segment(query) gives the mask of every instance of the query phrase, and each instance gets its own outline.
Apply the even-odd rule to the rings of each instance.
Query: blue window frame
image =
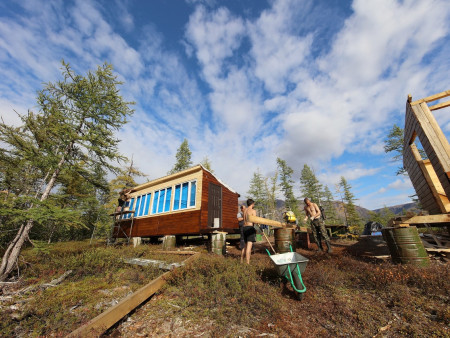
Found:
[[[174,203],[173,210],[178,210],[180,207],[180,197],[181,185],[176,185],[175,188]]]
[[[150,205],[151,193],[149,193],[147,194],[138,196],[136,202],[136,211],[135,216],[137,217],[144,216],[148,215],[149,205]]]
[[[196,181],[192,181],[188,182],[185,182],[181,184],[176,185],[175,188],[174,203],[173,210],[180,210],[192,207],[195,207],[196,203]]]
[[[146,198],[143,210],[143,216],[145,216],[149,214],[149,209],[151,198],[151,193],[147,193],[149,194],[146,194]]]
[[[166,192],[166,196],[165,200],[164,209],[165,212],[170,211],[170,207],[171,197],[172,188],[170,187],[171,188],[167,188]]]
[[[159,190],[154,193],[152,212],[152,214],[155,214],[170,211],[171,200],[172,194],[172,187],[170,187],[163,189]]]
[[[194,207],[195,206],[196,194],[196,181],[192,181],[194,182],[190,182],[190,200],[189,205],[190,207]]]
[[[164,212],[163,211],[163,209],[165,197],[165,193],[166,191],[164,190],[160,190],[159,194],[158,209],[157,208],[158,213]]]
[[[138,196],[136,200],[135,213],[135,217],[139,216],[140,206],[142,198],[142,196]]]
[[[159,191],[156,191],[154,195],[153,201],[152,214],[155,214],[157,212],[157,208],[159,199]]]
[[[132,198],[131,200],[125,203],[125,207],[126,207],[130,208],[127,210],[133,211],[134,209],[133,210],[135,198]],[[126,213],[128,214],[125,214],[123,218],[127,219],[131,218],[131,213]]]

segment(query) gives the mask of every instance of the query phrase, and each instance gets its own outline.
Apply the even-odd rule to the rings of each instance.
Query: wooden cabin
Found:
[[[111,237],[146,237],[172,235],[190,235],[207,234],[217,230],[230,233],[238,233],[239,229],[237,218],[239,194],[224,183],[201,165],[197,165],[186,170],[145,183],[133,188],[130,201],[125,204],[131,212],[119,215],[120,219],[115,221]]]

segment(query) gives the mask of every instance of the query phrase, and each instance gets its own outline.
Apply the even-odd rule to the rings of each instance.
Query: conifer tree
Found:
[[[266,188],[267,186],[266,182],[266,178],[261,174],[259,168],[254,173],[252,179],[251,178],[249,189],[247,193],[247,198],[251,198],[254,200],[258,210],[264,215],[267,211],[267,192]]]
[[[342,175],[339,185],[342,190],[344,195],[343,199],[345,203],[345,208],[347,219],[348,225],[351,232],[355,232],[357,230],[362,226],[360,217],[356,210],[354,202],[355,201],[355,197],[351,190],[351,186]]]
[[[23,124],[19,127],[10,126],[1,121],[0,126],[0,144],[6,145],[1,151],[2,159],[18,165],[15,170],[4,176],[0,176],[2,180],[0,185],[9,189],[12,203],[19,203],[20,209],[13,209],[22,214],[16,219],[22,221],[17,225],[19,230],[6,249],[0,267],[0,281],[4,281],[15,266],[21,249],[36,221],[41,221],[48,217],[51,199],[55,187],[64,182],[64,177],[79,175],[79,178],[99,187],[105,183],[98,179],[108,170],[115,170],[114,161],[124,158],[118,153],[118,140],[115,136],[117,131],[133,112],[128,106],[133,103],[122,100],[117,87],[121,83],[113,73],[112,66],[107,64],[98,67],[95,72],[89,71],[86,76],[77,75],[63,60],[63,80],[45,84],[44,89],[38,92],[37,105],[39,110],[36,114],[30,111],[25,115],[19,115]],[[19,182],[26,175],[26,187]],[[59,208],[54,210],[71,211]]]
[[[322,186],[312,170],[306,163],[301,171],[300,182],[300,189],[304,198],[308,198],[314,203],[321,204]]]
[[[279,158],[277,158],[277,164],[279,172],[280,180],[280,189],[284,196],[285,200],[285,204],[287,208],[294,212],[297,218],[299,217],[298,201],[294,195],[293,190],[293,185],[294,181],[292,179],[293,169],[287,165],[286,161]]]
[[[326,223],[330,225],[341,224],[342,224],[342,220],[340,220],[337,214],[336,209],[333,202],[334,200],[333,196],[329,188],[325,184],[324,188],[323,197],[323,206],[325,211],[326,219]]]
[[[270,177],[265,179],[265,189],[267,192],[267,213],[269,214],[268,218],[275,219],[277,218],[277,202],[276,198],[278,190],[278,170],[276,170],[273,176]]]
[[[181,171],[187,169],[192,166],[191,155],[193,153],[191,153],[187,139],[184,139],[180,146],[177,150],[176,156],[176,163],[175,163],[173,168],[167,173],[169,174],[173,174]]]
[[[205,169],[212,173],[214,173],[214,170],[212,170],[211,163],[211,162],[208,157],[209,156],[205,156],[201,162],[200,163]]]
[[[387,153],[393,153],[392,161],[397,162],[402,162],[403,156],[403,152],[404,130],[395,124],[394,124],[387,137],[384,141],[384,151]],[[396,173],[398,175],[405,175],[406,171],[402,164],[398,169]]]

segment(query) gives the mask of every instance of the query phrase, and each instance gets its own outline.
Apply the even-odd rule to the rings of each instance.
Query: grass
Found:
[[[68,242],[27,249],[22,253],[20,261],[20,270],[22,274],[21,288],[31,285],[38,285],[49,282],[69,270],[73,271],[64,282],[58,286],[26,293],[5,306],[0,313],[0,336],[24,335],[29,336],[42,336],[52,334],[66,334],[99,314],[151,280],[162,274],[161,270],[150,266],[146,267],[130,265],[123,262],[123,258],[142,257],[157,259],[163,258],[161,254],[153,253],[155,247],[149,246],[143,246],[136,248],[129,246],[107,247],[99,242],[91,245],[87,242]],[[170,263],[175,261],[170,259],[173,255],[163,257]]]
[[[291,287],[278,276],[264,250],[264,243],[259,243],[250,265],[239,263],[239,251],[235,249],[226,257],[204,254],[189,265],[176,270],[168,280],[166,286],[147,303],[135,311],[131,317],[111,332],[113,336],[157,335],[192,336],[204,333],[212,337],[233,336],[253,336],[268,334],[284,337],[309,336],[407,336],[448,337],[450,321],[450,266],[434,260],[428,268],[420,268],[363,260],[347,253],[346,249],[336,246],[335,254],[329,255],[298,249],[299,253],[307,257],[309,262],[303,277],[307,290],[302,301],[297,301]],[[159,259],[171,262],[167,258],[183,260],[187,257],[174,257],[156,253],[160,246],[122,247],[108,247],[98,244],[76,243],[55,244],[44,250],[29,249],[24,252],[21,261],[23,284],[41,284],[59,276],[70,268],[74,271],[60,286],[24,295],[17,311],[5,306],[0,312],[0,336],[35,336],[64,335],[90,319],[161,273],[157,270],[123,264],[122,257],[137,257]]]
[[[272,334],[282,337],[313,336],[409,336],[444,337],[449,336],[450,313],[449,308],[450,270],[448,265],[435,261],[427,269],[392,264],[388,262],[373,262],[361,260],[341,250],[332,255],[320,254],[304,250],[297,251],[310,259],[303,278],[307,289],[303,301],[297,301],[291,287],[285,286],[274,270],[267,256],[262,249],[252,256],[252,265],[239,264],[237,249],[234,254],[224,258],[206,254],[186,268],[180,269],[168,280],[168,284],[158,297],[133,315],[133,323],[125,328],[118,327],[119,334],[130,336],[135,332],[152,335],[154,331],[163,336],[173,333],[182,336],[189,336],[203,332],[213,337],[256,336],[263,334]]]

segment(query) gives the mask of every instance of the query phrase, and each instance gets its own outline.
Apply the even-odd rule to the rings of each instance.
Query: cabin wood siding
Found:
[[[448,212],[450,207],[447,196],[450,196],[450,146],[445,136],[440,128],[426,103],[419,100],[413,103],[407,102],[406,107],[404,137],[403,162],[404,166],[407,171],[420,202],[423,208],[431,214],[436,214]],[[414,141],[417,136],[430,162],[422,160],[415,149]]]
[[[238,211],[238,194],[231,191],[217,180],[213,175],[206,171],[203,171],[203,183],[201,215],[201,230],[207,230],[212,227],[208,224],[208,210],[209,182],[222,187],[222,221],[221,228],[226,229],[238,229],[239,227],[236,215]]]

